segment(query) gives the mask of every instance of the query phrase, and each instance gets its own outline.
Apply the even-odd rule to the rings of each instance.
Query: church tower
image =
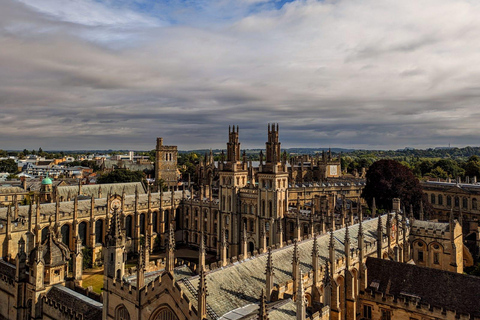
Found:
[[[239,189],[247,186],[248,173],[246,161],[241,161],[239,134],[239,126],[229,127],[229,140],[227,144],[227,158],[225,164],[220,164],[219,179],[219,192],[220,210],[222,214],[222,226],[225,227],[226,232],[229,236],[227,240],[230,245],[229,253],[233,256],[240,254],[240,237],[242,225],[241,224],[241,214],[239,206],[237,205]]]
[[[258,177],[258,193],[259,197],[258,208],[258,215],[263,218],[272,220],[277,224],[282,222],[280,222],[288,208],[288,173],[286,169],[286,162],[284,157],[282,160],[281,151],[281,144],[279,141],[279,129],[278,124],[268,124],[268,135],[266,145],[266,161],[263,165],[263,160],[261,155]],[[284,239],[280,239],[279,235],[272,231],[278,228],[270,228],[269,239],[274,239],[268,245],[280,243]]]

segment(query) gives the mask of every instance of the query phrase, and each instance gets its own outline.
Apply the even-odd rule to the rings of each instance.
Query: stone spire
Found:
[[[300,217],[299,219],[300,212],[298,211],[297,213],[295,227],[295,237],[297,241],[301,241],[301,232]]]
[[[247,242],[247,234],[246,223],[243,223],[242,240],[242,253],[244,256],[244,258],[247,258],[248,253]]]
[[[137,271],[136,269],[137,277],[137,289],[142,289],[145,285],[145,273],[146,265],[145,267],[144,247],[146,246],[142,245],[140,249],[137,264]]]
[[[423,221],[424,219],[424,212],[423,205],[423,201],[420,201],[420,206],[419,219]]]
[[[198,316],[198,320],[203,320],[207,319],[207,308],[206,303],[207,305],[206,299],[208,294],[207,290],[206,279],[206,272],[204,268],[201,268],[200,273],[198,291],[198,307],[197,312]]]
[[[345,260],[345,265],[347,271],[350,264],[350,239],[348,225],[345,228],[345,237],[344,242]]]
[[[174,233],[173,226],[171,223],[169,226],[169,231],[166,248],[166,255],[165,270],[168,272],[173,273],[174,268],[175,264],[174,260],[175,242],[175,237]]]
[[[357,216],[358,214],[358,218],[360,221],[363,220],[363,215],[361,202],[361,198],[359,196],[357,202],[358,211]]]
[[[391,214],[389,213],[387,213],[386,230],[387,240],[388,246],[388,250],[390,250],[391,246],[391,228],[392,230]]]
[[[268,315],[266,305],[267,305],[266,300],[267,299],[265,293],[263,289],[262,289],[260,301],[260,303],[258,317],[259,320],[268,320]]]
[[[382,221],[382,217],[380,216],[378,217],[377,232],[377,258],[381,259],[382,257],[383,236],[383,230]]]
[[[274,281],[274,270],[272,258],[272,250],[270,246],[268,249],[267,261],[266,270],[266,297],[267,301],[271,301],[271,294],[273,289]]]
[[[221,262],[222,266],[226,266],[228,264],[227,259],[227,252],[228,244],[226,240],[226,232],[225,227],[223,227],[221,237],[222,235],[221,242]]]
[[[328,306],[331,307],[332,303],[331,304],[332,292],[332,288],[331,273],[329,269],[329,261],[325,259],[325,269],[323,281],[324,289],[324,293],[323,302],[324,306]]]
[[[267,234],[265,226],[265,222],[264,220],[260,220],[261,227],[260,236],[260,248],[262,251],[266,250],[267,244],[267,238],[266,240]]]
[[[203,230],[201,234],[199,253],[199,264],[198,266],[200,270],[205,269],[205,258],[206,254],[205,243],[205,236]]]
[[[335,248],[335,244],[334,237],[332,229],[330,232],[329,249],[329,258],[331,265],[331,270],[332,278],[335,272],[336,261]]]
[[[319,254],[318,248],[317,235],[315,234],[313,238],[312,254],[312,263],[313,281],[313,285],[317,285],[319,281],[319,262],[318,258]]]
[[[292,264],[292,273],[293,286],[293,291],[295,294],[298,285],[300,268],[300,259],[298,249],[298,241],[294,240],[294,246]]]
[[[303,283],[303,272],[300,272],[299,283],[296,295],[296,319],[298,320],[302,320],[306,319],[306,318],[305,295]]]
[[[283,228],[281,219],[280,218],[276,221],[278,221],[278,234],[279,244],[279,248],[282,248],[283,246]]]
[[[79,282],[82,280],[83,261],[82,242],[79,236],[78,236],[74,238],[75,244],[75,249],[73,253],[72,252],[73,260],[73,269],[72,271],[74,279],[75,280]]]
[[[373,197],[372,202],[372,217],[375,217],[376,215],[376,204],[375,197]]]

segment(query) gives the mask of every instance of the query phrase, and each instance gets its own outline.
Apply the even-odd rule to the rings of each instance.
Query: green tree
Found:
[[[13,159],[8,159],[4,160],[0,160],[0,172],[16,173],[18,172],[18,168],[17,165]]]
[[[465,164],[464,168],[465,172],[465,176],[472,177],[477,176],[475,177],[480,178],[480,157],[476,155],[472,155]]]
[[[109,173],[101,175],[97,178],[97,183],[100,184],[113,183],[136,182],[144,182],[145,178],[145,175],[143,171],[132,171],[125,169],[118,169]]]
[[[375,197],[377,208],[381,209],[392,210],[392,199],[399,198],[406,208],[412,205],[417,213],[421,202],[423,198],[423,193],[419,181],[410,169],[401,164],[397,161],[384,159],[378,161],[371,165],[366,174],[366,184],[361,196],[366,199],[367,202],[371,207],[373,198]],[[423,200],[425,211],[429,211],[430,209],[427,202]]]

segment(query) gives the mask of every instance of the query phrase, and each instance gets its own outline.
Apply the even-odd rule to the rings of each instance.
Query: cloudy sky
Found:
[[[225,148],[229,124],[239,125],[242,148],[264,147],[268,122],[279,122],[282,145],[286,147],[304,147],[393,148],[479,145],[480,127],[480,2],[476,0],[336,0],[330,1],[224,0],[0,0],[0,149],[123,149],[146,150],[154,148],[156,136],[163,136],[166,144],[178,145],[180,149]]]

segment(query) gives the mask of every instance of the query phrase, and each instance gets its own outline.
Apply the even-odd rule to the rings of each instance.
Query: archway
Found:
[[[255,251],[255,246],[253,242],[251,240],[248,245],[248,252],[253,253],[254,249]]]
[[[153,320],[179,320],[179,319],[169,306],[163,306],[158,308],[158,311],[155,311],[150,319]]]

